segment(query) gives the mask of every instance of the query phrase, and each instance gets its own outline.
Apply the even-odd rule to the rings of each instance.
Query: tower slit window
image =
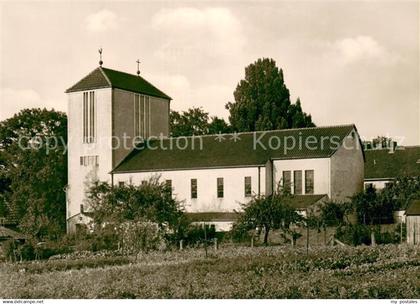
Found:
[[[134,118],[135,132],[135,137],[137,137],[141,136],[140,123],[140,96],[137,94],[135,94],[134,97]]]
[[[96,133],[95,135],[96,120],[95,97],[94,91],[84,92],[83,95],[83,143],[93,143],[95,140]]]
[[[145,95],[135,94],[134,99],[134,121],[135,135],[143,138],[147,138],[150,134],[150,97]]]
[[[149,96],[144,96],[145,107],[144,114],[144,120],[145,124],[144,126],[145,133],[144,135],[146,139],[150,134],[149,125],[150,114],[149,116],[150,108],[150,100]]]

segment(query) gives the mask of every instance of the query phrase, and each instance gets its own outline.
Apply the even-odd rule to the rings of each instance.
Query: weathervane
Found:
[[[138,58],[136,62],[137,62],[137,75],[140,76],[140,72],[139,67],[140,62]]]
[[[103,63],[102,58],[102,51],[103,51],[101,47],[98,51],[100,55],[100,59],[99,64],[101,67]]]

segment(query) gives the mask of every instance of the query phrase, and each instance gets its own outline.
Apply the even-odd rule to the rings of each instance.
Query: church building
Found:
[[[100,66],[67,90],[68,98],[68,165],[67,218],[68,232],[75,231],[77,225],[86,224],[90,221],[86,192],[93,180],[107,181],[115,186],[132,183],[139,184],[155,176],[172,187],[173,196],[184,204],[185,210],[195,221],[215,224],[217,229],[224,230],[229,229],[242,203],[246,203],[255,194],[271,194],[279,185],[288,189],[295,197],[296,209],[304,210],[313,204],[330,199],[342,202],[363,189],[364,169],[364,154],[359,135],[355,126],[351,124],[335,126],[184,137],[174,138],[169,137],[169,115],[171,98],[140,76],[109,69]],[[136,145],[132,139],[145,138],[144,144]]]

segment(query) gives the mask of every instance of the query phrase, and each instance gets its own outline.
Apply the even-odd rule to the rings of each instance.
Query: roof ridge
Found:
[[[106,74],[105,71],[104,71],[102,66],[100,66],[99,69],[100,70],[102,74],[105,78],[110,86],[112,87],[112,84],[109,78]]]
[[[101,67],[102,70],[105,75],[106,75],[107,71],[111,72],[112,73],[117,73],[122,74],[125,76],[131,77],[144,82],[147,84],[159,93],[167,98],[172,99],[172,98],[157,87],[143,77],[139,75],[132,74],[127,72],[113,69],[105,67]],[[120,88],[111,82],[113,81],[110,81],[112,87],[118,88]],[[156,97],[161,97],[162,99],[162,96],[158,96]],[[109,79],[109,77],[106,78]]]
[[[65,90],[65,93],[67,93],[69,92],[80,83],[88,77],[94,73],[98,70],[102,72],[101,69],[101,67],[98,67],[94,69],[84,77],[75,83],[69,88]],[[105,78],[107,81],[109,86],[112,86],[108,78],[108,77],[105,76],[103,72],[102,74]]]
[[[271,132],[283,132],[301,130],[325,129],[341,127],[355,127],[355,125],[353,124],[344,124],[342,125],[331,125],[327,126],[311,127],[291,128],[285,129],[263,130],[257,131],[235,132],[223,133],[208,134],[198,135],[178,136],[181,137],[187,138],[198,137],[209,137],[223,135],[227,135],[236,134],[240,135],[247,134],[261,133],[266,132],[266,133]],[[170,139],[177,138],[179,137],[172,137],[170,136],[162,139],[166,140],[164,139]]]

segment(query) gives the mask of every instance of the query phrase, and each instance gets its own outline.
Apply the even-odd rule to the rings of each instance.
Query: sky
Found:
[[[304,111],[311,114],[315,123],[320,126],[355,123],[362,138],[367,139],[381,135],[393,137],[404,145],[420,145],[419,1],[313,1],[210,1],[201,2],[161,1],[115,1],[109,2],[53,1],[0,1],[0,120],[6,119],[23,108],[43,107],[66,111],[67,98],[64,91],[98,66],[98,48],[102,47],[104,67],[135,73],[137,69],[136,59],[141,59],[141,75],[173,98],[170,106],[175,110],[186,110],[191,107],[201,107],[212,115],[229,118],[224,104],[234,100],[233,93],[237,84],[244,76],[244,68],[259,58],[272,57],[283,70],[286,84],[290,91],[293,103],[299,96]]]

